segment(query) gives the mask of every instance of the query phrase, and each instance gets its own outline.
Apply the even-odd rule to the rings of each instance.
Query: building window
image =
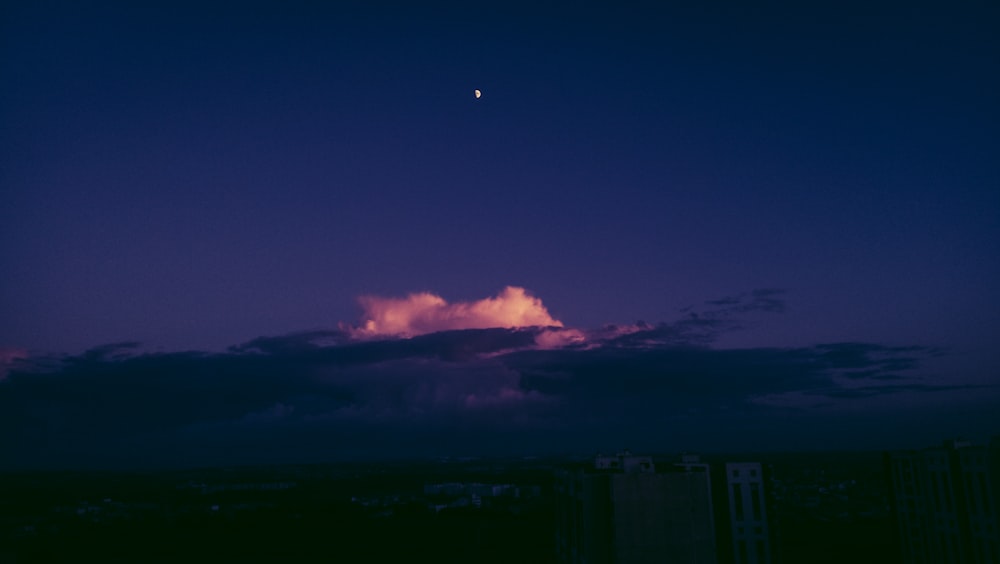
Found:
[[[978,473],[977,475],[979,483],[979,497],[982,504],[982,511],[989,514],[992,510],[990,499],[988,494],[989,490],[987,486],[985,473]]]
[[[764,542],[759,539],[756,543],[757,561],[759,564],[763,564],[767,562],[766,555],[766,550]]]
[[[945,484],[944,485],[943,478],[941,484],[942,485],[944,498],[947,509],[949,512],[953,511],[952,492],[950,486]]]
[[[742,563],[746,563],[748,559],[748,555],[747,544],[745,540],[739,540],[738,543],[739,558],[738,562]]]
[[[752,519],[758,520],[762,519],[762,515],[760,495],[760,488],[751,488],[752,510]]]
[[[750,472],[750,476],[752,477],[756,477],[757,475],[757,470],[755,469],[751,469]]]
[[[744,520],[743,501],[742,489],[741,484],[733,484],[733,498],[735,507],[734,507],[737,520]]]

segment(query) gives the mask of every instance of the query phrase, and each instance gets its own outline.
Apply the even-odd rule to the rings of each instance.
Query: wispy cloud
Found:
[[[778,288],[761,288],[750,291],[706,301],[702,308],[690,307],[684,308],[680,311],[694,318],[722,318],[756,312],[782,313],[786,311],[787,305],[785,298],[786,290]]]

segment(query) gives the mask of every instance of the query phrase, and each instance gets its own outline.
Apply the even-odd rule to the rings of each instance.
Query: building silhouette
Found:
[[[928,564],[946,562],[960,564],[1000,564],[1000,531],[998,527],[998,490],[1000,486],[1000,437],[994,437],[988,446],[953,440],[945,441],[941,446],[912,451],[898,451],[885,453],[885,466],[890,487],[890,503],[895,522],[903,564]]]
[[[659,562],[702,564],[769,564],[772,558],[767,517],[764,474],[759,463],[730,464],[714,469],[695,455],[683,455],[678,461],[656,464],[650,456],[637,456],[625,451],[612,456],[597,455],[591,464],[557,471],[555,486],[557,560],[564,563],[584,563],[633,564]]]

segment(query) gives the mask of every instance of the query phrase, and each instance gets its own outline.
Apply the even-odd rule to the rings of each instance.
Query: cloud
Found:
[[[695,318],[702,318],[706,317],[715,318],[725,317],[753,312],[759,312],[782,313],[786,311],[787,305],[784,298],[785,290],[777,288],[761,288],[747,292],[706,301],[705,305],[709,308],[696,312],[694,307],[688,307],[680,310]]]
[[[299,332],[273,337],[259,337],[248,342],[230,347],[230,352],[255,352],[273,354],[292,354],[318,350],[322,346],[336,344],[349,341],[350,335],[343,331],[336,331],[323,330],[319,331],[309,331]]]
[[[4,380],[8,372],[21,363],[19,362],[26,360],[29,356],[27,350],[16,348],[0,348],[0,381]]]
[[[389,298],[374,296],[364,296],[358,299],[364,311],[363,320],[360,327],[347,329],[356,338],[391,336],[411,337],[440,331],[468,329],[536,327],[563,327],[562,323],[551,316],[540,299],[530,296],[524,288],[508,286],[495,297],[482,299],[478,301],[449,303],[439,296],[431,293],[413,293],[404,298]]]
[[[556,328],[543,330],[535,338],[535,344],[538,348],[545,349],[553,349],[577,346],[585,344],[588,340],[585,332],[575,329]]]
[[[815,407],[824,402],[823,412],[837,416],[839,407],[882,401],[872,412],[888,420],[896,416],[892,397],[946,395],[950,403],[963,392],[996,398],[992,388],[971,388],[959,382],[922,381],[912,376],[923,359],[940,353],[929,347],[890,347],[869,343],[831,343],[802,348],[715,349],[704,344],[705,338],[686,319],[672,324],[612,326],[589,332],[581,342],[577,330],[534,327],[450,330],[400,339],[354,340],[339,331],[316,331],[258,338],[221,353],[140,353],[134,344],[98,347],[80,355],[49,359],[35,366],[32,359],[22,360],[0,384],[0,444],[6,445],[9,463],[60,466],[80,461],[163,464],[205,464],[224,451],[230,462],[275,462],[280,453],[290,460],[327,460],[335,457],[500,452],[507,448],[550,450],[572,447],[587,450],[601,443],[684,440],[698,448],[722,448],[734,429],[757,427],[754,448],[787,445],[787,421],[794,421],[797,434],[817,429]]]
[[[731,349],[717,347],[718,336],[741,326],[734,311],[774,311],[771,293],[722,299],[721,310],[654,324],[608,325],[593,331],[561,327],[536,298],[510,287],[496,297],[478,302],[450,304],[430,294],[392,300],[370,298],[370,330],[347,328],[258,337],[220,353],[143,351],[138,342],[104,345],[74,356],[28,357],[17,351],[0,356],[9,374],[0,383],[0,439],[7,464],[62,466],[87,459],[95,464],[207,464],[226,453],[219,463],[329,460],[338,457],[423,455],[544,451],[649,444],[663,449],[682,441],[686,448],[784,448],[799,441],[834,441],[846,414],[866,425],[850,423],[855,437],[873,441],[879,429],[902,428],[901,409],[906,406],[950,406],[948,424],[967,422],[990,410],[958,411],[959,400],[995,408],[997,390],[921,373],[924,360],[947,353],[934,347],[845,342],[794,348],[766,347]],[[925,411],[911,421],[931,422]],[[499,327],[463,328],[500,323]]]
[[[121,342],[106,344],[89,349],[79,356],[76,360],[82,362],[89,362],[109,360],[117,358],[125,358],[140,347],[141,343],[134,341]]]

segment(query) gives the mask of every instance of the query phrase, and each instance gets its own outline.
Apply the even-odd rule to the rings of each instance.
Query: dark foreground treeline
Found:
[[[192,515],[171,519],[152,517],[130,522],[106,523],[63,523],[58,531],[46,531],[34,537],[18,539],[5,547],[6,557],[17,562],[65,562],[88,561],[115,562],[180,562],[185,560],[242,561],[408,561],[420,557],[431,557],[440,562],[552,562],[547,516],[543,514],[514,516],[490,510],[452,509],[432,514],[421,508],[400,512],[389,518],[373,518],[357,508],[341,504],[320,507],[291,514],[286,509],[250,510],[228,516]]]
[[[4,476],[0,483],[0,562],[65,562],[302,561],[407,561],[428,556],[439,562],[552,562],[552,510],[543,494],[528,499],[498,498],[478,506],[434,508],[456,502],[456,495],[444,500],[423,494],[423,484],[458,479],[497,482],[501,477],[481,474],[431,475],[418,471],[377,474],[367,471],[331,476],[285,469],[249,470],[179,474],[21,474]],[[530,474],[531,482],[548,479],[548,471]]]
[[[386,464],[200,470],[152,473],[21,473],[0,475],[0,564],[34,562],[169,562],[198,561],[385,562],[398,561],[554,563],[553,462],[509,463]],[[886,502],[886,487],[877,455],[798,455],[759,459],[773,466],[775,480],[769,515],[775,534],[774,563],[898,562],[897,542]],[[520,491],[472,500],[467,493],[445,493],[426,486],[445,483],[515,485]]]

